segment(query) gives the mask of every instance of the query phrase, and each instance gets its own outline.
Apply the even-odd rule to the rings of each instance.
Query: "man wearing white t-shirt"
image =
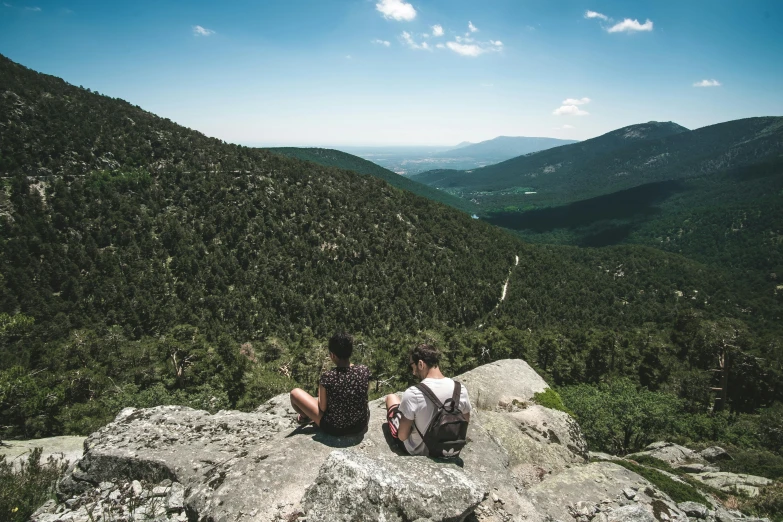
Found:
[[[387,395],[386,402],[388,423],[392,437],[401,441],[409,455],[427,455],[428,451],[422,437],[436,412],[436,407],[417,387],[412,386],[405,391],[401,400],[394,394]],[[440,352],[432,346],[424,344],[413,349],[410,358],[410,364],[414,375],[433,392],[442,404],[451,399],[455,391],[455,384],[453,380],[444,376],[439,369]],[[467,421],[469,421],[471,408],[466,387],[461,386],[459,408]]]

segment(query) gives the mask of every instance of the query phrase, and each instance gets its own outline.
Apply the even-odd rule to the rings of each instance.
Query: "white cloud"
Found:
[[[627,18],[622,21],[607,29],[608,33],[625,32],[653,31],[653,23],[651,20],[647,19],[645,23],[641,25],[636,19],[632,20]]]
[[[417,13],[414,7],[409,3],[407,3],[402,0],[380,0],[380,2],[376,4],[376,9],[383,14],[384,18],[400,21],[410,21],[415,19]]]
[[[352,57],[351,55],[346,55],[345,58],[349,60],[353,58]]]
[[[455,42],[447,42],[447,47],[458,54],[465,56],[475,57],[483,54],[486,50],[474,44],[463,44]]]
[[[469,30],[472,34],[473,33],[480,31],[472,24],[472,21],[469,21]]]
[[[704,79],[703,81],[697,82],[692,85],[695,87],[717,87],[722,85],[720,82],[714,79]]]
[[[576,105],[563,105],[555,110],[552,114],[559,116],[563,115],[578,116],[585,116],[590,114],[588,112],[581,109]]]
[[[407,44],[410,48],[414,49],[425,50],[431,50],[431,48],[427,42],[417,43],[413,38],[411,34],[406,31],[402,32],[401,37],[405,44]]]
[[[444,44],[440,43],[439,43],[435,46],[439,49],[444,49],[447,47]]]
[[[568,98],[562,102],[560,107],[553,112],[553,114],[559,116],[563,115],[584,116],[589,115],[589,113],[578,106],[590,103],[590,98],[584,97],[579,99]]]
[[[390,47],[390,42],[388,41],[377,39],[373,40],[372,39],[371,43],[381,45],[386,47]]]
[[[564,129],[574,129],[575,127],[571,125],[566,124],[561,127]]]
[[[436,37],[439,37],[444,35],[444,31],[441,25],[437,24],[432,26],[432,35]]]
[[[41,8],[36,6],[37,7],[26,7],[25,9],[29,11],[37,12],[41,12],[42,10]]]
[[[193,29],[193,34],[196,36],[209,36],[215,34],[215,31],[210,29],[205,28],[199,25],[195,25],[192,29]]]
[[[9,8],[14,7],[11,4],[4,2],[3,3],[4,6]]]
[[[593,11],[587,10],[584,15],[585,18],[590,19],[594,18],[598,18],[605,21],[609,20],[609,17],[601,13],[600,13]]]
[[[494,52],[499,52],[503,50],[503,43],[498,40],[481,41],[477,42],[472,38],[468,36],[471,33],[467,33],[465,36],[455,36],[455,41],[446,43],[447,47],[458,54],[465,56],[475,57],[485,53]]]

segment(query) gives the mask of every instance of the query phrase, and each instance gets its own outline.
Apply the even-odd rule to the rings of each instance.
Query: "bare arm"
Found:
[[[325,412],[327,407],[327,395],[326,390],[323,385],[319,384],[318,397],[318,405],[321,412]]]
[[[413,428],[413,420],[409,420],[403,415],[401,415],[398,431],[398,438],[402,441],[406,441],[409,437]]]

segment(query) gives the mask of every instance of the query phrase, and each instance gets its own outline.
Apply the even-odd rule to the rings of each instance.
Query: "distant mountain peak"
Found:
[[[689,131],[689,129],[671,121],[666,122],[650,121],[648,123],[636,124],[621,128],[606,134],[607,135],[617,135],[625,139],[630,140],[655,139],[670,135]]]
[[[488,163],[497,163],[518,156],[576,142],[575,140],[567,140],[545,137],[503,136],[498,136],[492,139],[475,143],[463,142],[455,148],[435,154],[434,157],[452,157],[456,151],[466,156],[480,158]]]

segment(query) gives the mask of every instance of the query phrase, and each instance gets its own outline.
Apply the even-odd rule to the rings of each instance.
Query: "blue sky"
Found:
[[[626,125],[654,120],[673,121],[694,128],[743,117],[783,114],[783,1],[709,0],[602,1],[500,0],[327,0],[145,1],[131,2],[0,0],[0,53],[24,65],[114,97],[118,97],[211,136],[238,143],[273,145],[440,145],[489,139],[499,135],[540,136],[585,139]]]

